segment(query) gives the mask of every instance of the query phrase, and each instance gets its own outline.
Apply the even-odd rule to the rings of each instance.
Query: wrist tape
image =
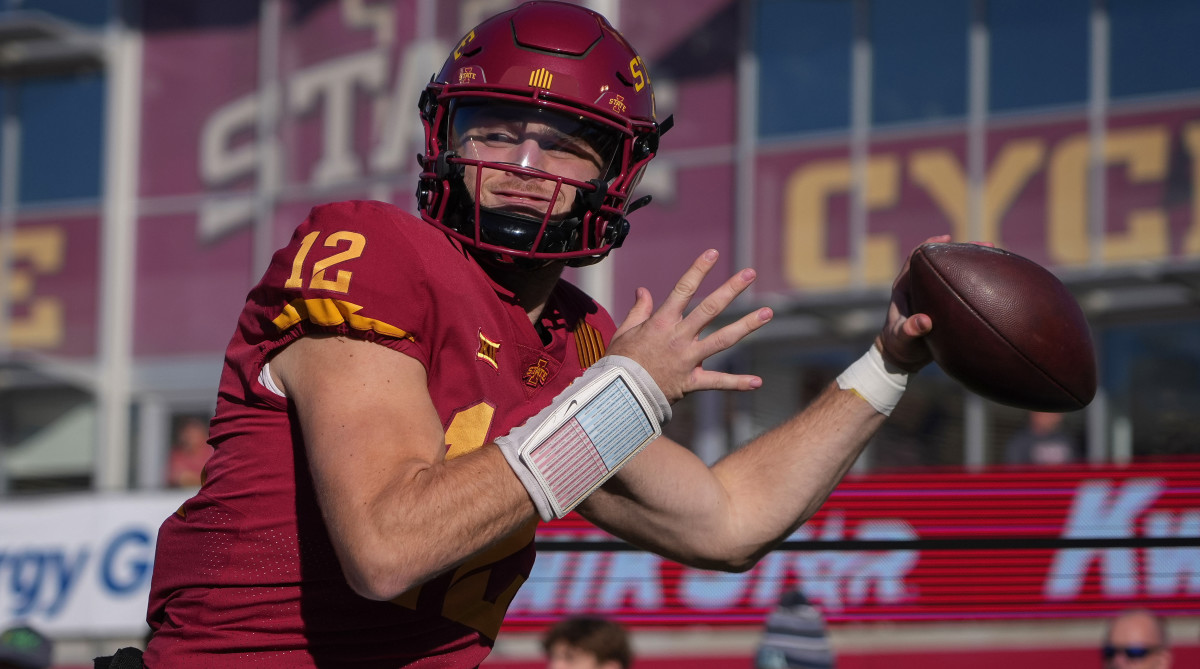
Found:
[[[670,404],[649,374],[637,362],[622,356],[605,356],[593,365],[553,400],[550,405],[521,425],[495,441],[529,493],[542,519],[547,521],[564,516],[615,473],[633,456],[662,433],[661,428],[671,417]]]
[[[906,387],[908,377],[908,373],[889,371],[878,349],[873,344],[867,353],[848,367],[836,380],[840,389],[852,391],[867,402],[880,413],[889,416],[899,401]]]

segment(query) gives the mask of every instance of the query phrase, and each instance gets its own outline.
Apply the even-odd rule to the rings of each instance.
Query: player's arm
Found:
[[[374,343],[334,336],[308,335],[286,346],[271,361],[271,371],[294,407],[303,436],[318,501],[347,580],[361,596],[388,600],[460,563],[534,519],[533,503],[496,448],[486,448],[446,461],[443,430],[427,389],[425,369],[418,361],[402,353]]]
[[[747,569],[818,510],[884,420],[899,393],[886,385],[904,376],[900,369],[916,370],[929,361],[928,351],[920,340],[933,327],[927,315],[908,313],[904,269],[898,277],[884,330],[876,340],[874,353],[854,365],[802,412],[733,453],[710,468],[684,447],[663,437],[647,447],[612,480],[580,506],[580,512],[601,527],[633,543],[686,564],[704,568],[736,570]],[[623,332],[634,332],[628,325],[644,318],[648,305],[638,305],[619,331],[610,349],[643,361],[655,379],[672,358],[666,351],[648,351],[643,347],[659,344],[663,339],[621,340]],[[704,340],[676,343],[675,364],[692,364],[689,351]],[[872,378],[877,372],[864,370],[878,364],[883,378]],[[663,306],[664,317],[683,312]],[[662,378],[679,378],[667,373]]]
[[[819,509],[885,417],[852,393],[831,385],[807,409],[708,468],[692,451],[664,437],[648,446],[611,481],[578,507],[581,514],[600,527],[636,545],[679,562],[700,568],[739,571],[749,568]]]
[[[595,467],[574,467],[574,438],[557,440],[567,450],[540,461],[528,449],[564,426],[569,433],[580,408],[596,395],[625,395],[628,420],[645,420],[666,410],[667,400],[657,388],[659,382],[677,398],[689,390],[709,388],[748,388],[753,378],[697,370],[674,363],[657,369],[657,384],[639,367],[612,355],[590,369],[540,413],[494,443],[451,461],[445,459],[444,433],[428,392],[424,367],[414,358],[377,344],[339,337],[307,335],[288,345],[271,361],[272,373],[295,407],[321,509],[348,582],[363,596],[386,600],[447,570],[510,535],[534,519],[534,511],[547,518],[567,512],[578,499],[559,496],[550,480],[600,478]],[[625,349],[648,353],[672,348],[681,335],[663,319],[626,336],[626,342],[642,342]],[[692,347],[690,354],[705,357],[733,343],[766,321],[751,315],[717,336]],[[738,276],[701,301],[701,313],[718,314],[746,287],[753,276]],[[687,286],[665,306],[682,309],[716,258],[714,253],[694,263],[681,284]],[[698,332],[711,318],[691,317],[682,335],[690,328]]]

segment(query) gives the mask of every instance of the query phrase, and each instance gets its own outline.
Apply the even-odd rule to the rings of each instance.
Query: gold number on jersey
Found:
[[[525,579],[515,573],[494,598],[486,597],[491,585],[494,572],[488,566],[524,548],[533,538],[537,523],[534,521],[459,567],[446,591],[441,612],[444,617],[472,628],[494,639],[498,632],[509,604]],[[455,413],[446,431],[446,442],[451,446],[446,459],[465,454],[484,446],[495,410],[490,404],[480,402]],[[421,590],[419,586],[394,599],[393,603],[409,608],[416,608]]]
[[[325,270],[336,264],[357,258],[362,254],[366,241],[362,234],[348,231],[340,231],[332,234],[325,240],[324,247],[337,247],[342,241],[349,242],[349,248],[319,261],[315,262],[313,266],[313,276],[310,284],[310,288],[327,290],[344,293],[348,292],[352,272],[338,269],[335,280],[325,280]]]
[[[365,236],[357,232],[339,231],[329,235],[323,243],[325,247],[336,247],[345,242],[350,243],[348,248],[323,259],[315,261],[309,288],[345,293],[349,292],[349,285],[353,272],[346,270],[338,270],[333,281],[325,278],[325,271],[335,265],[361,256],[366,244]],[[283,287],[291,289],[303,287],[302,269],[307,256],[320,235],[320,231],[313,231],[304,238],[293,262],[291,274]]]

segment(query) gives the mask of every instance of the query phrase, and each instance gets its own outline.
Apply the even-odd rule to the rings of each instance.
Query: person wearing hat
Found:
[[[834,669],[835,657],[829,642],[822,613],[798,590],[789,590],[782,595],[778,605],[768,616],[764,635],[756,652],[755,669],[786,669],[793,668],[816,669]]]
[[[0,669],[47,669],[51,664],[52,645],[49,639],[38,631],[28,626],[15,626],[0,633]]]

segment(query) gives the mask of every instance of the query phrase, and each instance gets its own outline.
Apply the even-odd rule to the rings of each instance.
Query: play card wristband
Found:
[[[521,425],[495,441],[529,493],[542,519],[547,521],[564,516],[613,475],[647,444],[661,435],[663,426],[671,417],[671,405],[649,374],[637,362],[622,356],[605,356],[589,368],[540,412]]]

